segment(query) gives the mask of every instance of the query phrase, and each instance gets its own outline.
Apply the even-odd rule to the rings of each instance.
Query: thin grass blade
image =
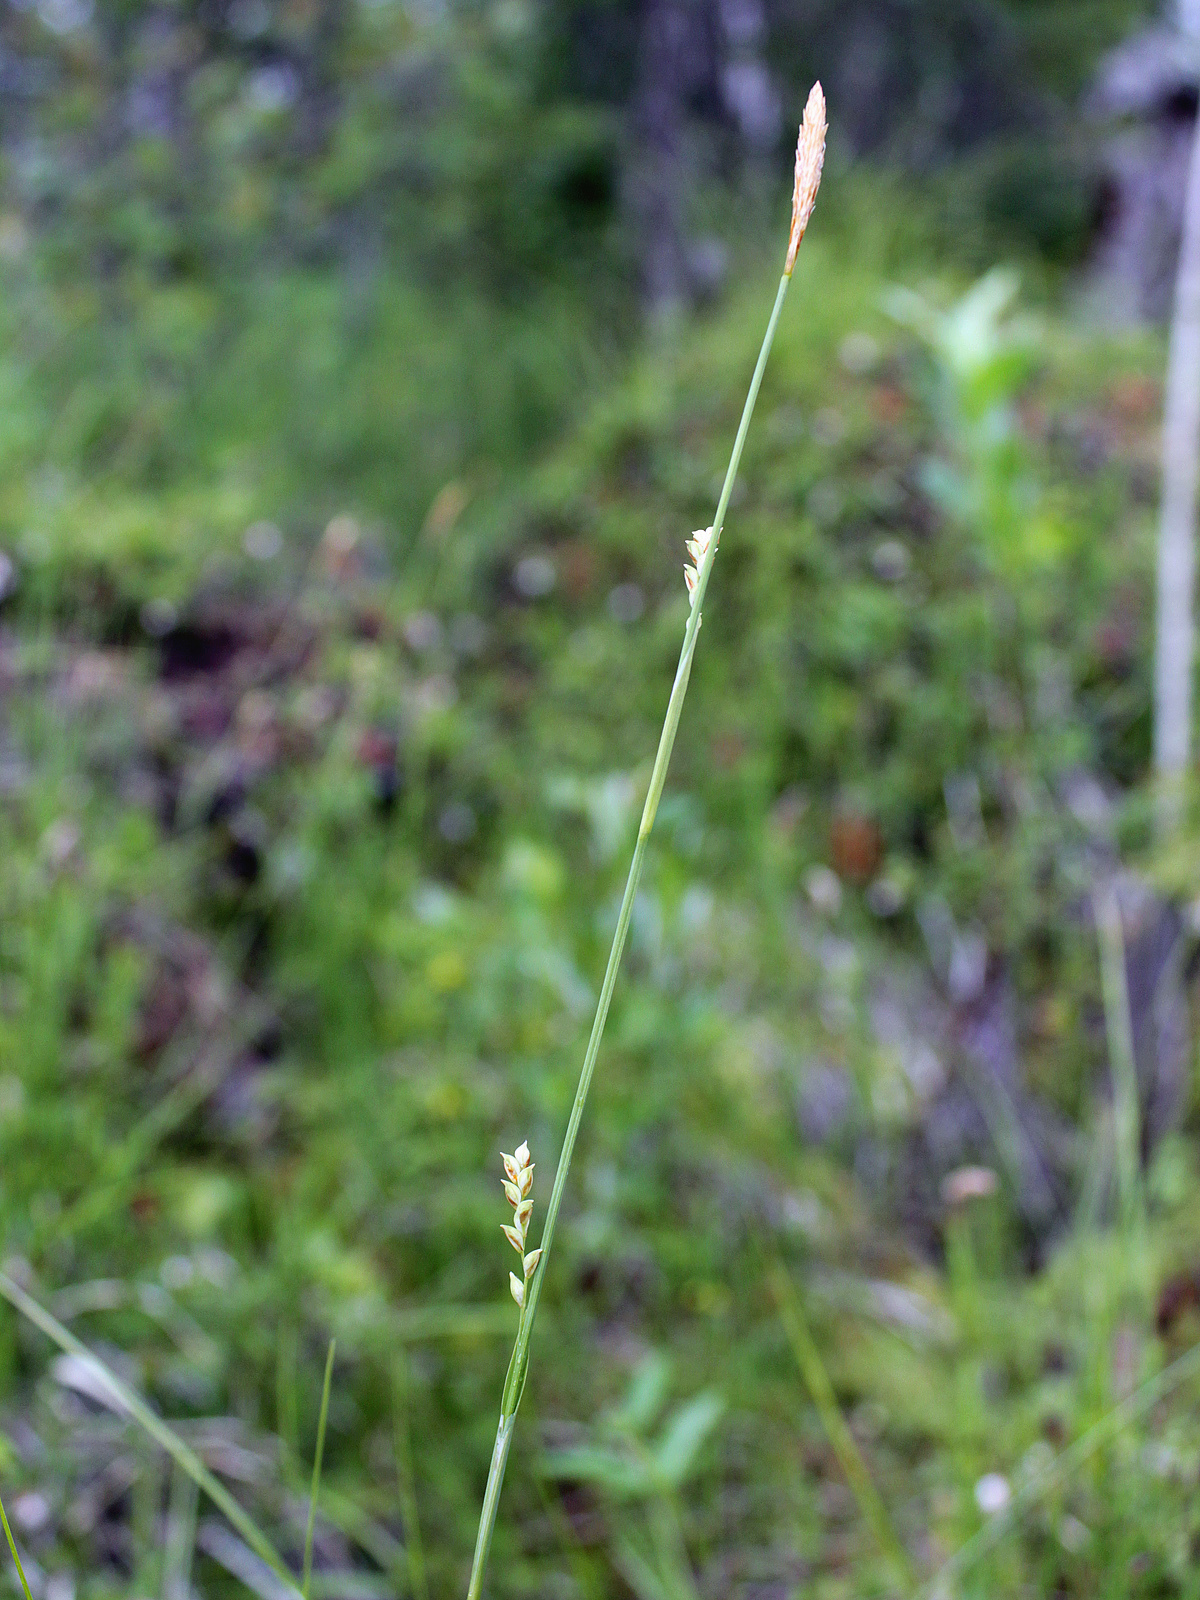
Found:
[[[191,1592],[191,1573],[197,1523],[198,1489],[193,1480],[176,1464],[173,1470],[164,1546],[162,1591],[164,1600],[187,1600]]]
[[[8,1546],[14,1562],[26,1600],[32,1600],[31,1592],[2,1500],[0,1498],[0,1519],[3,1523],[3,1527]]]
[[[60,1349],[84,1362],[121,1410],[140,1427],[185,1471],[233,1525],[249,1547],[275,1572],[292,1596],[300,1594],[283,1560],[269,1540],[228,1491],[205,1466],[193,1450],[152,1410],[148,1403],[126,1384],[94,1353],[10,1277],[0,1271],[0,1294],[22,1315],[43,1331]]]
[[[408,1586],[414,1600],[429,1600],[422,1540],[416,1496],[409,1416],[409,1368],[406,1350],[401,1345],[393,1364],[393,1416],[394,1444],[404,1533]]]
[[[332,1373],[336,1348],[336,1340],[330,1340],[325,1368],[313,1468],[309,1510],[304,1551],[302,1590],[304,1600],[308,1600],[311,1583],[314,1534],[331,1385]]]
[[[903,1582],[906,1593],[914,1593],[916,1581],[910,1560],[894,1529],[862,1454],[843,1416],[830,1379],[813,1340],[793,1286],[778,1263],[771,1271],[771,1283],[782,1321],[802,1375],[830,1443],[863,1515],[882,1551]]]

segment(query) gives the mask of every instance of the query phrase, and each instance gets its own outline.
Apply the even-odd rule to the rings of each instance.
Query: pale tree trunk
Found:
[[[644,296],[653,321],[669,324],[684,306],[688,289],[683,217],[687,58],[695,8],[688,0],[649,0],[644,16],[639,51],[639,77],[634,100],[634,124],[639,156],[632,181],[634,209],[640,237]]]
[[[1160,820],[1164,833],[1173,830],[1181,818],[1185,783],[1190,756],[1193,647],[1193,595],[1195,571],[1195,514],[1200,446],[1200,121],[1198,117],[1189,160],[1169,350],[1162,439],[1162,501],[1158,555],[1154,743],[1155,766],[1160,788]],[[1181,22],[1192,22],[1180,4]]]

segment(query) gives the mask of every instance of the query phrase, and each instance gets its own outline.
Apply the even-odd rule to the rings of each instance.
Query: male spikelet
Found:
[[[810,92],[800,126],[796,151],[791,225],[784,272],[789,279],[793,270],[798,249],[810,219],[822,175],[827,131],[826,105],[822,88],[818,80]],[[694,607],[701,568],[714,543],[714,527],[695,532],[685,545],[692,561],[685,567],[685,579],[690,605]]]
[[[513,1225],[503,1225],[503,1233],[522,1259],[523,1277],[519,1279],[515,1273],[510,1273],[510,1290],[518,1307],[524,1308],[525,1288],[541,1256],[541,1248],[525,1253],[526,1236],[533,1205],[531,1195],[534,1169],[527,1141],[523,1141],[513,1155],[501,1153],[506,1176],[503,1183],[506,1196],[514,1209]]]
[[[791,227],[784,274],[791,276],[798,250],[813,209],[822,174],[827,131],[826,106],[822,88],[818,80],[812,88],[805,107],[796,150]]]

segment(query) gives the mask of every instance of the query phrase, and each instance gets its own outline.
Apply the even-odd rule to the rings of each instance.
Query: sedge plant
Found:
[[[522,1260],[522,1273],[510,1275],[512,1293],[520,1311],[517,1332],[502,1394],[499,1421],[483,1502],[468,1591],[468,1600],[480,1599],[516,1417],[528,1374],[530,1341],[563,1195],[625,945],[648,842],[662,794],[684,702],[702,618],[702,607],[748,431],[800,245],[813,209],[822,172],[827,128],[824,94],[818,82],[808,96],[796,149],[791,224],[784,268],[745,402],[712,524],[686,542],[691,561],[684,570],[690,610],[596,1011],[561,1149],[538,1250],[526,1251],[526,1235],[532,1210],[533,1163],[526,1143],[504,1161],[506,1194],[514,1209],[513,1223],[504,1230]]]

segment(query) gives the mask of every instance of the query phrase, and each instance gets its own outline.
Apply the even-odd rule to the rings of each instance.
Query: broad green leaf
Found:
[[[662,1352],[652,1351],[643,1358],[635,1371],[628,1391],[621,1404],[607,1413],[605,1419],[605,1432],[644,1434],[660,1411],[665,1400],[670,1371],[670,1362]]]
[[[543,1460],[543,1470],[546,1476],[559,1481],[589,1482],[598,1484],[615,1496],[623,1498],[641,1497],[654,1491],[655,1481],[650,1465],[615,1450],[584,1445],[548,1453]]]
[[[656,1465],[663,1480],[673,1486],[679,1485],[687,1476],[704,1441],[724,1411],[724,1399],[714,1391],[704,1391],[672,1413],[656,1452]]]

